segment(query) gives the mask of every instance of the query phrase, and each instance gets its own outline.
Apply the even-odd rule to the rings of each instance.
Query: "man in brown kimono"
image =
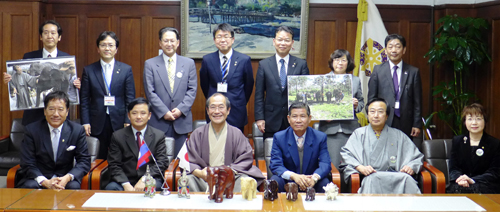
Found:
[[[207,172],[207,167],[211,167],[225,165],[230,167],[235,174],[235,183],[234,192],[241,192],[240,181],[241,177],[247,176],[255,178],[259,184],[263,182],[264,176],[258,168],[252,165],[253,160],[252,153],[252,148],[247,139],[239,129],[228,124],[226,120],[231,108],[230,103],[227,97],[220,93],[215,93],[206,100],[206,111],[211,121],[207,125],[198,128],[190,135],[190,140],[186,142],[188,153],[191,171],[188,176],[189,180],[189,188],[191,192],[206,191],[208,186],[206,182]]]

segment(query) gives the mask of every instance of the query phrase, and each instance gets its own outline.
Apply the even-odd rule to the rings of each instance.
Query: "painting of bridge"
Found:
[[[212,31],[218,24],[225,23],[231,24],[235,30],[235,40],[232,48],[240,52],[247,54],[255,59],[260,59],[268,57],[275,53],[275,49],[272,42],[274,37],[276,28],[280,26],[290,26],[294,32],[293,38],[294,42],[291,54],[302,58],[306,57],[307,39],[308,0],[181,0],[181,50],[183,55],[193,58],[200,58],[204,55],[213,52],[217,50],[214,43]]]

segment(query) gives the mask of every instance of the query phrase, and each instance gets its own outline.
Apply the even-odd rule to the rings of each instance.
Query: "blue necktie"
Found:
[[[398,66],[394,66],[393,69],[394,69],[393,76],[393,80],[394,88],[395,98],[396,102],[399,102],[399,88],[398,77],[397,72]],[[395,109],[395,112],[394,112],[397,117],[400,117],[400,111],[399,109]]]
[[[228,69],[228,58],[225,56],[223,56],[223,58],[224,62],[223,60],[222,71],[221,69],[223,76],[222,81],[225,82],[227,78],[228,72],[227,67]]]
[[[285,90],[286,83],[287,77],[285,66],[284,61],[285,63],[284,59],[280,59],[281,66],[280,71],[280,75],[282,90]]]

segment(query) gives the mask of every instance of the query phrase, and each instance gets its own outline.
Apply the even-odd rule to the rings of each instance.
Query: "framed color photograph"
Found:
[[[77,70],[74,56],[66,56],[68,57],[47,58],[15,60],[6,62],[7,69],[7,73],[12,76],[11,80],[8,84],[10,110],[13,111],[40,108],[44,107],[43,101],[46,95],[52,91],[59,90],[67,93],[71,104],[79,104],[79,95],[78,91],[73,84],[73,81],[77,79]]]
[[[233,49],[248,55],[253,59],[262,59],[275,54],[275,48],[273,45],[273,39],[275,36],[275,30],[280,26],[288,26],[292,28],[294,32],[293,38],[294,42],[293,47],[289,53],[301,58],[305,58],[307,50],[307,31],[309,4],[309,0],[181,0],[181,51],[182,55],[192,58],[201,58],[205,55],[213,52],[217,50],[214,41],[212,31],[219,24],[224,23],[228,23],[232,25],[235,31]]]
[[[303,102],[308,104],[311,110],[312,120],[353,120],[355,115],[353,108],[352,97],[353,99],[352,84],[352,75],[348,74],[340,75],[327,74],[325,75],[311,75],[289,76],[287,77],[288,83],[288,108],[294,102]]]

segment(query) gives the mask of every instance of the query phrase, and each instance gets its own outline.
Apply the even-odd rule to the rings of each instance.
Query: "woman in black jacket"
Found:
[[[452,147],[449,176],[450,184],[447,190],[448,193],[500,193],[500,141],[484,132],[485,123],[489,120],[484,108],[481,104],[474,103],[464,108],[462,112],[462,121],[466,126],[468,133],[459,136],[455,136],[453,140]]]

